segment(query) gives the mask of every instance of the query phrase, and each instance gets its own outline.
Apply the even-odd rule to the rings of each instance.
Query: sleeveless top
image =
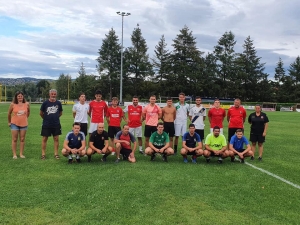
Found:
[[[13,107],[11,121],[11,123],[16,125],[22,127],[28,126],[28,120],[27,115],[28,111],[28,107],[27,103],[22,103],[24,104],[14,104]]]

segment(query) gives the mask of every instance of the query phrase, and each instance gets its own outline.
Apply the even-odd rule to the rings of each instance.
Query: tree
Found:
[[[299,84],[300,80],[300,57],[298,56],[292,64],[291,62],[289,69],[288,68],[289,75],[291,78],[294,84],[295,85]]]
[[[275,69],[275,73],[274,77],[276,82],[274,86],[274,91],[276,98],[277,101],[282,102],[286,99],[286,94],[284,88],[285,85],[284,85],[287,80],[286,74],[285,73],[284,64],[281,58],[279,58],[279,60]]]
[[[38,82],[36,86],[38,90],[37,89],[38,93],[38,96],[46,99],[47,97],[48,99],[48,95],[50,88],[50,83],[46,80],[42,80]]]
[[[168,95],[167,93],[169,85],[168,82],[168,76],[170,72],[171,68],[170,55],[170,53],[167,48],[167,42],[166,44],[164,35],[162,35],[158,43],[155,47],[154,53],[154,57],[150,60],[152,60],[152,64],[155,71],[155,74],[153,78],[153,82],[158,84],[159,85],[154,88],[159,91],[159,93],[164,96],[164,95]]]
[[[151,77],[153,74],[152,65],[149,60],[149,56],[147,53],[148,48],[145,40],[142,35],[141,29],[137,26],[134,30],[131,36],[132,47],[128,47],[124,52],[124,69],[125,73],[124,80],[124,89],[126,93],[137,94],[142,91],[141,86],[145,79]]]
[[[239,91],[236,96],[240,96],[243,99],[247,101],[257,101],[259,94],[261,90],[257,84],[266,79],[268,75],[264,71],[264,67],[265,63],[260,63],[261,57],[257,57],[257,53],[253,44],[253,39],[252,41],[249,35],[244,42],[243,46],[244,50],[243,53],[238,54],[237,58],[235,59],[236,69],[236,73],[233,74],[236,76],[232,76],[232,81],[234,84],[234,90]]]
[[[99,85],[97,81],[96,83],[96,77],[92,75],[87,75],[85,71],[84,65],[82,62],[79,70],[78,72],[78,76],[79,75],[71,85],[73,87],[74,93],[73,98],[78,98],[80,92],[84,92],[86,96],[86,99],[92,99],[94,98],[94,94],[96,89],[99,89]]]
[[[184,27],[173,41],[172,45],[174,49],[171,55],[172,71],[168,78],[168,82],[172,89],[172,95],[177,95],[181,90],[187,94],[200,94],[203,90],[204,85],[202,77],[203,73],[204,65],[203,58],[202,60],[201,56],[204,52],[199,51],[196,45],[196,39],[192,33],[186,25]]]
[[[225,32],[219,40],[217,45],[214,48],[214,53],[217,59],[218,71],[218,79],[217,83],[221,88],[220,92],[220,96],[225,97],[229,97],[229,96],[228,92],[233,89],[233,87],[230,82],[234,76],[235,72],[234,64],[235,54],[234,47],[236,43],[234,34],[230,31],[229,32]]]
[[[286,74],[285,76],[285,73],[284,64],[281,58],[279,58],[279,60],[275,69],[275,73],[274,77],[275,79],[278,83],[278,85],[283,82],[284,82]]]
[[[63,72],[59,77],[57,81],[56,82],[56,86],[58,98],[65,100],[69,100],[70,88],[71,76],[69,75],[65,75]]]
[[[120,59],[121,51],[121,46],[120,46],[118,37],[115,32],[115,31],[112,27],[108,34],[106,34],[104,40],[103,38],[101,47],[98,52],[99,53],[99,57],[97,58],[98,64],[97,69],[98,67],[98,71],[101,76],[101,80],[106,84],[108,83],[110,85],[104,85],[102,89],[103,92],[109,92],[110,100],[115,94],[115,93],[119,91],[120,83],[120,71],[121,57]],[[107,86],[109,86],[109,90],[105,90]]]
[[[203,83],[205,84],[203,88],[203,94],[202,96],[212,97],[216,96],[220,96],[220,84],[216,83],[217,79],[218,70],[217,63],[217,59],[214,54],[210,53],[209,53],[205,56],[204,61],[204,68]]]
[[[38,93],[38,89],[34,83],[30,82],[25,85],[24,86],[24,93],[27,97],[29,101],[35,100],[38,94],[36,93]]]
[[[293,90],[293,94],[294,96],[292,100],[292,101],[297,102],[299,102],[300,100],[300,57],[298,56],[292,64],[291,62],[289,69],[288,69],[290,80],[291,78],[292,84],[292,85],[291,89]]]

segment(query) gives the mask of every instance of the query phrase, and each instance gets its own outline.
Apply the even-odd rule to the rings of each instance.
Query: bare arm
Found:
[[[13,109],[13,103],[11,103],[11,104],[8,111],[8,124],[10,127],[11,123],[11,116]]]
[[[30,105],[27,101],[27,119],[30,115]]]
[[[268,123],[265,123],[264,127],[263,136],[266,136],[267,131],[268,127]]]
[[[44,112],[42,111],[40,111],[40,115],[43,120],[44,117]]]

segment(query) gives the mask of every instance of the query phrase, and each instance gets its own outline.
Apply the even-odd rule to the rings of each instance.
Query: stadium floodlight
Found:
[[[123,78],[123,30],[124,16],[128,16],[132,14],[130,13],[123,12],[117,11],[119,12],[115,12],[119,15],[122,16],[122,30],[121,47],[121,65],[120,82],[120,103],[122,103],[123,102],[122,98],[123,80],[122,82]]]

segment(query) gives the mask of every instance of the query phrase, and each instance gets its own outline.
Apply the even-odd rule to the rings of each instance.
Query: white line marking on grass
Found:
[[[300,189],[300,186],[289,181],[285,179],[280,177],[277,175],[265,170],[255,166],[249,163],[245,162],[245,164],[252,167],[253,168],[258,170],[271,176],[279,180],[280,180],[285,183],[290,185],[298,189]]]

